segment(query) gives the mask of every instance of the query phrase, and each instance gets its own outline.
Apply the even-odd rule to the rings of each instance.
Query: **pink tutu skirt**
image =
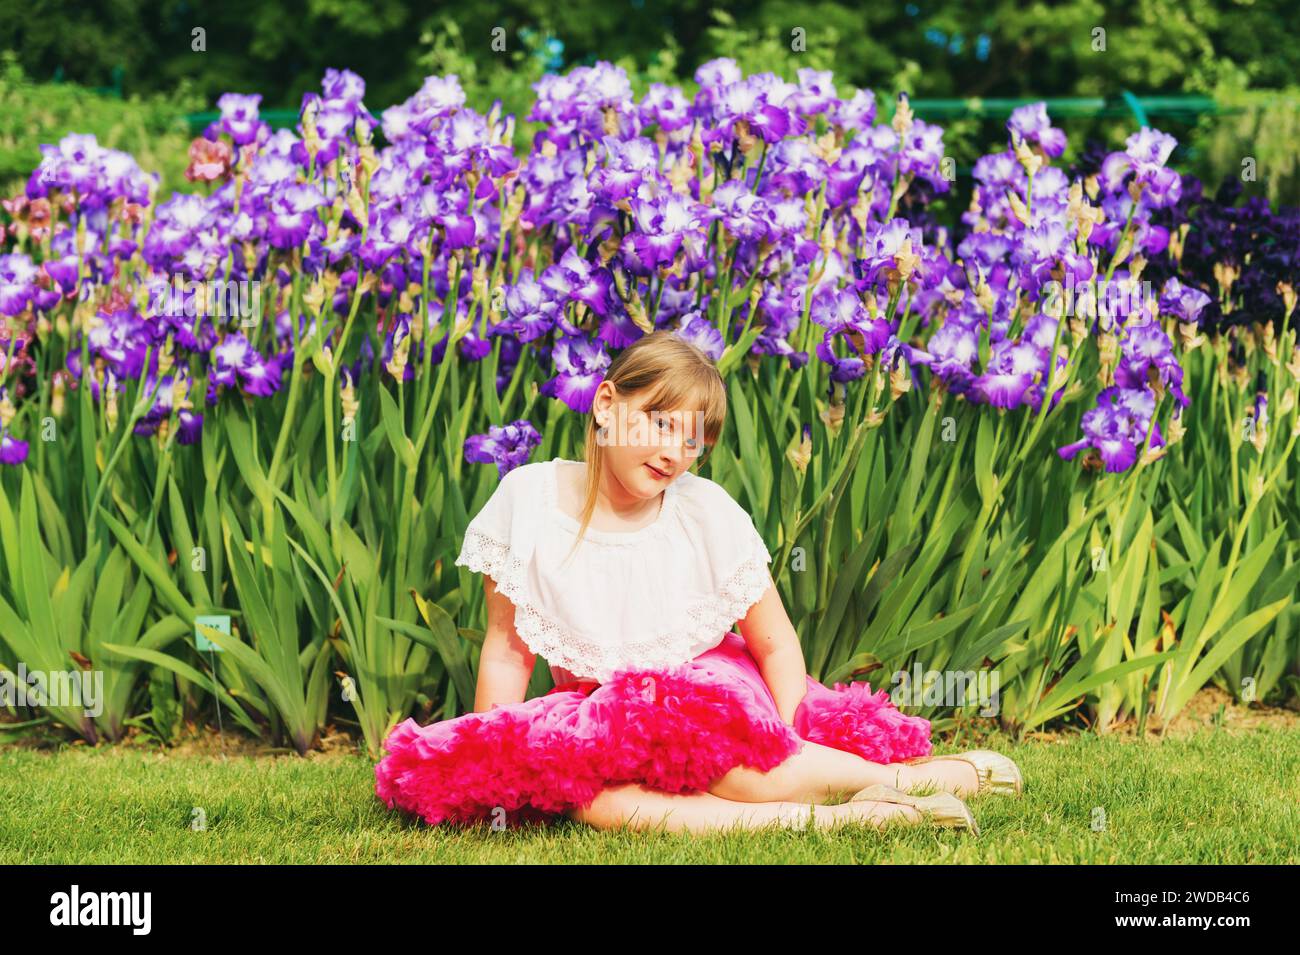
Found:
[[[553,822],[570,809],[588,805],[604,787],[634,782],[672,793],[699,793],[739,764],[768,771],[799,751],[805,740],[851,752],[874,762],[887,763],[931,755],[930,721],[897,711],[885,690],[874,692],[862,681],[828,688],[810,676],[792,727],[781,719],[775,701],[741,635],[730,631],[720,645],[675,668],[622,669],[602,685],[588,680],[557,687],[544,696],[421,726],[410,718],[395,726],[384,742],[385,755],[376,765],[376,795],[389,807],[417,815],[430,824],[490,822]]]

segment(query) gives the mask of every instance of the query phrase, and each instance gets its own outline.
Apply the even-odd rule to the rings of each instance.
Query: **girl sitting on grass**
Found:
[[[807,674],[799,641],[769,573],[770,556],[751,518],[720,485],[691,471],[723,431],[726,389],[710,357],[669,330],[660,330],[639,339],[616,357],[594,394],[582,462],[554,458],[510,470],[469,525],[456,564],[483,573],[488,619],[480,658],[474,712],[423,726],[408,718],[391,731],[376,770],[376,793],[388,806],[417,814],[431,824],[576,820],[595,826],[699,832],[718,829],[928,823],[979,832],[962,795],[1021,792],[1021,772],[1008,758],[985,750],[931,759],[930,721],[898,712],[885,693],[860,682],[828,688]],[[524,700],[537,655],[546,659],[557,686],[542,697]],[[941,791],[921,798],[908,792],[923,786]]]

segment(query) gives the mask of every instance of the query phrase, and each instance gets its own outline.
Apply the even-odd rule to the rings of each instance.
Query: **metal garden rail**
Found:
[[[1044,101],[1052,118],[1079,117],[1087,118],[1131,115],[1139,125],[1150,125],[1149,116],[1166,116],[1192,119],[1201,114],[1233,112],[1233,108],[1220,105],[1211,97],[1200,95],[1136,95],[1126,90],[1112,97],[983,98],[912,99],[910,104],[915,114],[928,119],[958,116],[1008,116],[1018,106]],[[272,109],[260,111],[260,117],[275,128],[294,127],[300,115],[296,110]],[[192,131],[198,132],[221,117],[219,112],[208,111],[188,114],[186,118]]]

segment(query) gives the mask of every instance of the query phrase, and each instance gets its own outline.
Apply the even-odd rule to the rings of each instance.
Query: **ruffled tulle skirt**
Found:
[[[874,693],[865,682],[827,686],[807,676],[807,694],[797,708],[793,727],[785,722],[742,636],[730,631],[718,646],[675,668],[623,669],[602,685],[587,681],[557,687],[544,696],[421,726],[409,718],[392,729],[384,744],[386,753],[376,766],[376,794],[388,807],[415,814],[429,823],[553,822],[569,809],[588,805],[604,787],[634,782],[672,793],[700,792],[738,765],[769,771],[800,750],[805,740],[855,753],[873,762],[886,763],[931,754],[930,721],[898,712],[883,689]]]

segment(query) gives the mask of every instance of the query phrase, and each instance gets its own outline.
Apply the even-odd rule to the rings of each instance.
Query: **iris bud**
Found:
[[[913,113],[910,107],[907,94],[901,91],[898,95],[898,105],[891,123],[891,127],[901,137],[906,136],[910,131],[914,123]]]
[[[1024,140],[1017,136],[1014,148],[1015,156],[1029,176],[1033,176],[1041,167],[1043,163],[1043,158],[1032,150]]]
[[[1181,416],[1174,416],[1170,422],[1167,431],[1167,443],[1171,445],[1175,444],[1182,440],[1186,433],[1186,429],[1182,422]]]
[[[1008,202],[1015,217],[1023,224],[1029,224],[1031,216],[1029,211],[1024,201],[1020,198],[1016,192],[1012,191],[1007,194]]]
[[[110,429],[115,429],[118,421],[119,413],[117,397],[116,379],[109,371],[105,376],[105,380],[101,384],[101,393],[106,394],[105,415],[107,423]]]
[[[57,418],[63,415],[65,408],[65,402],[66,386],[64,373],[56,373],[53,380],[51,403],[50,407],[51,415]]]
[[[331,375],[333,367],[332,352],[329,346],[325,345],[311,353],[311,360],[317,371],[326,376]]]
[[[1284,321],[1289,319],[1295,309],[1297,302],[1297,294],[1295,288],[1290,284],[1279,280],[1276,286],[1276,291],[1282,299],[1285,308]]]
[[[345,420],[355,420],[359,410],[359,399],[356,398],[355,389],[350,375],[344,375],[341,381],[340,392],[342,415]]]
[[[1213,274],[1220,287],[1225,294],[1230,293],[1232,287],[1240,274],[1239,269],[1227,263],[1218,262],[1213,267]]]
[[[786,453],[787,458],[795,469],[798,474],[804,474],[811,459],[812,444],[810,435],[805,429],[802,433],[802,438],[792,442]],[[841,416],[843,407],[841,403]]]
[[[1259,334],[1262,344],[1262,348],[1269,361],[1275,363],[1277,359],[1277,344],[1275,336],[1273,324],[1265,321],[1259,329]]]
[[[1178,332],[1181,343],[1184,349],[1188,351],[1193,350],[1204,342],[1204,337],[1198,334],[1198,330],[1196,325],[1192,323],[1179,323],[1178,328]]]
[[[892,399],[896,401],[904,394],[909,391],[912,385],[912,376],[906,361],[901,361],[890,371],[890,389]]]

